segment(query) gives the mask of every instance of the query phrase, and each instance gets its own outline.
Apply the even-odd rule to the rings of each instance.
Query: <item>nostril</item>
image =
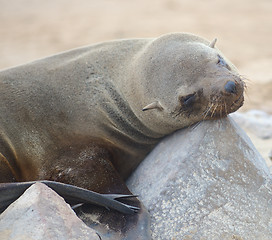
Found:
[[[226,92],[235,94],[236,92],[236,87],[235,82],[231,81],[228,81],[225,86],[226,87],[224,87]]]

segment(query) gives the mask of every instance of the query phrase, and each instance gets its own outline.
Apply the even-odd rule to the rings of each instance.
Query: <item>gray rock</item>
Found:
[[[24,194],[7,208],[0,216],[0,240],[38,240],[40,239],[47,240],[99,240],[98,235],[91,229],[86,226],[76,215],[70,207],[59,195],[42,183],[36,183],[26,190]]]
[[[247,136],[231,118],[226,118],[218,121],[206,121],[195,127],[179,131],[163,140],[150,154],[138,168],[128,181],[128,185],[132,192],[138,195],[148,209],[151,215],[151,224],[152,238],[157,240],[161,239],[212,240],[222,239],[251,240],[255,239],[272,240],[272,179],[264,160],[257,151]]]
[[[236,122],[242,127],[246,130],[251,132],[260,138],[264,139],[268,139],[272,138],[272,115],[260,110],[251,110],[249,111],[244,113],[238,112],[232,113],[231,115]]]
[[[272,162],[272,151],[271,149],[268,155],[269,158]]]

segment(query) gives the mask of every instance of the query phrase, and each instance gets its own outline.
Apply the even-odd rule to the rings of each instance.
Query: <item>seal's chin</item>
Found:
[[[244,97],[242,93],[238,98],[238,99],[234,101],[230,107],[230,112],[229,110],[228,114],[233,112],[237,110],[241,107],[242,107],[242,106],[244,102]]]

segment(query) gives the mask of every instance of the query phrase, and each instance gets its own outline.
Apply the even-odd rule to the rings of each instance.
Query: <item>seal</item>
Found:
[[[88,225],[96,229],[102,238],[109,236],[115,239],[149,239],[148,214],[137,198],[133,197],[123,182],[162,138],[177,130],[207,119],[221,118],[241,107],[243,103],[244,84],[236,68],[215,46],[216,39],[211,43],[201,37],[184,33],[170,33],[157,38],[117,40],[76,49],[0,72],[0,178],[1,186],[0,203],[5,206],[17,198],[34,181],[47,180],[43,182],[50,186],[69,201],[76,203],[87,202],[115,209],[119,212],[84,204],[77,213]],[[126,204],[121,202],[120,198],[127,198]],[[125,214],[135,211],[140,210],[135,214]],[[3,193],[10,190],[9,195]]]

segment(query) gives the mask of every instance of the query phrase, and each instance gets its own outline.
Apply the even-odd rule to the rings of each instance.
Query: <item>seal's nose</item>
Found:
[[[224,87],[226,92],[235,94],[236,92],[236,87],[235,82],[231,81],[228,81]]]

